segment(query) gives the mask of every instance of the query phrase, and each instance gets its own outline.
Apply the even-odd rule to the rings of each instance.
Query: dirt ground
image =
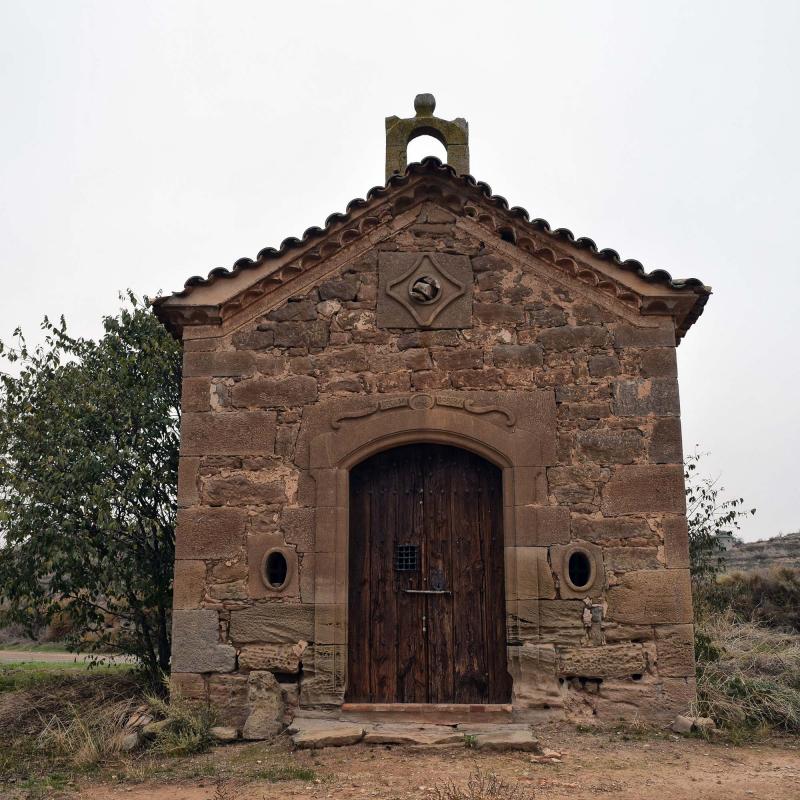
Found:
[[[461,786],[476,768],[495,774],[526,789],[519,799],[586,800],[609,797],[618,800],[795,800],[800,799],[800,739],[777,740],[741,746],[665,734],[642,736],[621,732],[578,732],[572,727],[553,727],[541,733],[542,744],[563,753],[560,763],[535,763],[529,753],[485,754],[461,747],[437,749],[358,746],[289,753],[285,745],[233,745],[190,760],[194,773],[186,772],[188,759],[173,777],[159,776],[142,763],[138,777],[130,772],[87,785],[75,786],[83,800],[272,800],[276,798],[353,800],[360,798],[430,800],[437,797],[435,787],[449,780]],[[314,771],[311,779],[273,782],[275,764],[284,769]]]

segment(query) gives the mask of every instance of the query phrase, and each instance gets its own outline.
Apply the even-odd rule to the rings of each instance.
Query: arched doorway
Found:
[[[349,595],[348,600],[348,684],[346,698],[349,702],[394,703],[504,703],[510,700],[511,680],[506,667],[506,641],[501,470],[474,453],[447,445],[420,443],[395,447],[366,459],[350,471]]]

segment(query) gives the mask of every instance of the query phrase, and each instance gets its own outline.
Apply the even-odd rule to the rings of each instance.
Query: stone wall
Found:
[[[255,739],[274,731],[298,703],[316,705],[341,700],[346,668],[346,623],[342,610],[347,568],[326,542],[347,528],[328,498],[335,489],[309,458],[313,436],[361,424],[358,410],[350,421],[335,423],[336,412],[403,403],[418,393],[458,405],[458,398],[497,398],[516,407],[515,425],[533,432],[545,419],[552,442],[543,457],[514,473],[518,501],[506,507],[507,584],[509,667],[514,680],[513,701],[516,714],[670,717],[693,699],[692,627],[674,327],[670,317],[639,316],[623,304],[564,276],[548,281],[547,265],[530,256],[528,269],[473,239],[443,209],[425,204],[415,224],[344,267],[338,276],[320,283],[225,337],[185,340],[182,432],[174,612],[173,683],[190,697],[211,697],[227,721]],[[469,258],[471,327],[430,330],[378,328],[379,256],[384,253],[457,253]],[[565,574],[571,547],[585,552],[594,565],[593,584],[583,592],[571,588]],[[277,550],[285,555],[289,571],[283,590],[272,590],[260,577],[265,556]],[[526,408],[540,421],[524,428]],[[498,417],[505,436],[517,434]]]

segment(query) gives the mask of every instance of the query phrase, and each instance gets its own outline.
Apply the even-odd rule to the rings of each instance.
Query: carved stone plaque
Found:
[[[468,256],[440,253],[414,253],[380,252],[379,257],[379,287],[377,311],[377,325],[384,328],[410,328],[433,329],[472,327],[472,268]]]

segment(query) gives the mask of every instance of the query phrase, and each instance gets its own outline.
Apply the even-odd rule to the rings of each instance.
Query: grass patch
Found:
[[[287,781],[302,781],[309,782],[315,780],[317,776],[316,772],[310,768],[300,766],[288,765],[280,765],[261,769],[252,774],[253,779],[275,783]]]
[[[0,644],[0,651],[9,652],[15,652],[19,651],[24,652],[65,653],[69,652],[64,644],[56,642],[44,643],[31,642],[29,643],[17,643],[8,644]]]
[[[206,752],[215,742],[210,732],[217,720],[215,712],[208,704],[190,701],[173,692],[169,701],[153,695],[148,695],[147,701],[152,712],[166,721],[166,725],[156,736],[149,749],[154,754],[174,757]]]
[[[800,636],[755,623],[738,621],[734,610],[720,614],[707,614],[696,623],[696,650],[698,702],[697,712],[701,716],[711,717],[735,739],[740,740],[761,736],[766,731],[800,734]]]
[[[0,693],[27,690],[38,688],[46,690],[48,686],[56,686],[62,683],[70,684],[72,676],[79,675],[85,675],[93,677],[121,675],[134,669],[133,665],[125,664],[90,667],[84,662],[69,662],[35,663],[25,662],[0,665]]]

